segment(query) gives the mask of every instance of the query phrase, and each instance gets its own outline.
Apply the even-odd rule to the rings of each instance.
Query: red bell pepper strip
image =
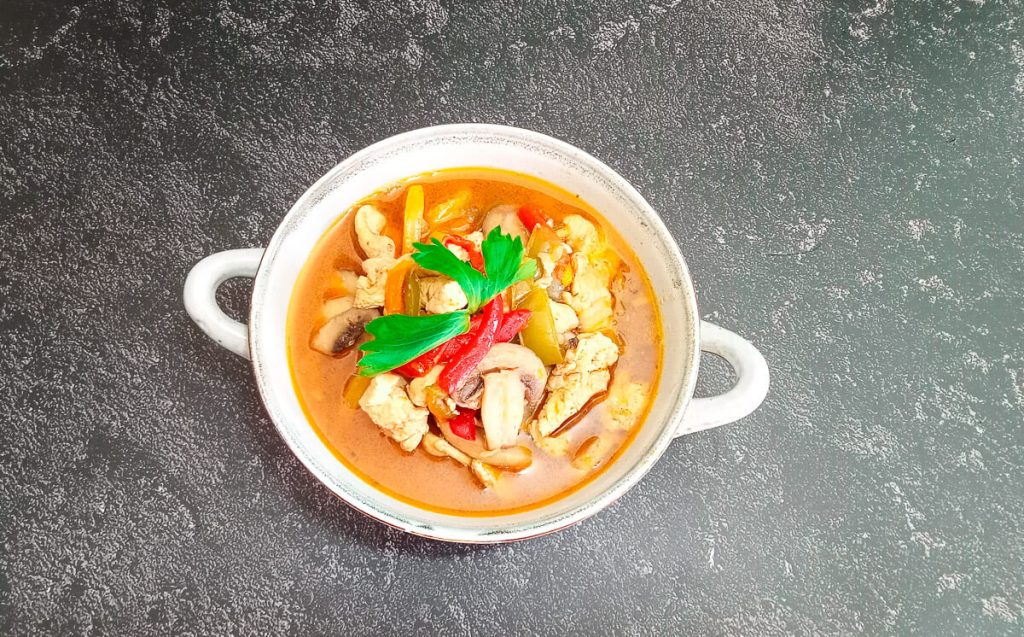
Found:
[[[463,249],[467,252],[472,267],[481,272],[485,271],[484,259],[480,251],[472,241],[463,237],[450,235],[445,238],[443,242],[445,246],[455,245]]]
[[[448,421],[448,426],[453,434],[467,440],[472,441],[476,439],[476,430],[475,421],[476,411],[468,408],[460,408],[458,412],[452,419]]]
[[[518,215],[521,221],[526,228],[531,231],[538,225],[547,225],[548,218],[542,212],[538,206],[529,204],[520,207],[518,211]]]
[[[481,361],[494,344],[496,334],[503,318],[503,304],[502,295],[497,295],[485,306],[482,313],[483,319],[481,325],[474,338],[455,352],[450,363],[445,366],[438,379],[438,383],[442,390],[451,395]]]
[[[438,354],[436,363],[440,364],[449,362],[457,351],[473,340],[483,321],[483,314],[478,314],[470,319],[470,328],[466,333],[459,335],[440,345],[436,348]]]
[[[409,378],[415,378],[425,376],[435,365],[447,363],[452,359],[457,351],[472,340],[479,328],[483,318],[483,314],[478,314],[471,319],[469,331],[453,338],[403,365],[393,371]],[[520,332],[528,321],[531,314],[530,310],[521,309],[505,313],[500,326],[494,337],[494,343],[509,342]]]
[[[416,378],[424,376],[433,368],[436,363],[436,356],[433,349],[395,369],[395,372],[409,378]]]
[[[521,309],[509,312],[504,315],[502,322],[495,336],[495,342],[500,343],[509,342],[521,331],[530,318],[531,310]]]
[[[394,370],[395,372],[412,378],[425,376],[435,365],[447,362],[458,348],[467,343],[473,338],[474,333],[478,330],[483,318],[481,314],[471,317],[469,330],[464,334],[454,337]]]

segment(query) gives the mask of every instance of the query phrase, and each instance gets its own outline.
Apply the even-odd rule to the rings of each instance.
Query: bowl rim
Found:
[[[248,339],[252,366],[261,400],[275,428],[293,454],[318,481],[346,504],[373,519],[413,535],[440,541],[475,544],[503,543],[539,537],[577,524],[609,506],[640,481],[660,458],[671,443],[694,392],[700,359],[699,340],[700,320],[692,278],[678,245],[659,215],[633,186],[616,171],[582,149],[550,136],[522,128],[493,124],[463,123],[424,127],[393,135],[363,148],[338,163],[302,193],[279,223],[260,260],[254,282],[250,305]],[[500,530],[458,528],[432,524],[418,524],[396,514],[370,506],[349,494],[332,480],[320,465],[309,458],[286,427],[288,418],[273,408],[261,359],[261,302],[267,291],[269,272],[279,249],[303,210],[338,174],[368,162],[383,151],[431,138],[446,137],[494,137],[534,144],[568,156],[593,170],[625,194],[644,216],[648,228],[666,252],[664,266],[672,271],[673,287],[679,288],[690,317],[690,333],[679,337],[688,337],[690,357],[682,370],[682,378],[660,432],[641,456],[622,472],[612,485],[566,513],[533,523]],[[395,500],[387,494],[379,492],[384,499]],[[496,519],[482,516],[474,519],[491,520]]]

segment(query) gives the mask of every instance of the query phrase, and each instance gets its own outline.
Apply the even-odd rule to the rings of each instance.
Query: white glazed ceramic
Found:
[[[431,127],[401,134],[372,145],[340,163],[303,194],[283,220],[266,249],[231,250],[212,255],[197,264],[186,279],[183,299],[188,313],[203,331],[227,349],[251,360],[262,399],[282,438],[313,475],[350,505],[376,519],[413,534],[454,542],[504,542],[542,535],[584,520],[616,500],[648,471],[677,436],[733,422],[751,413],[765,399],[770,378],[765,360],[751,344],[732,332],[699,320],[692,282],[678,247],[661,220],[641,195],[611,168],[573,146],[538,133],[502,126],[468,124]],[[650,414],[635,439],[617,461],[584,487],[555,502],[530,511],[491,517],[463,517],[428,511],[397,500],[377,490],[353,474],[325,447],[303,414],[291,381],[286,354],[285,323],[292,289],[310,252],[325,231],[351,204],[390,183],[425,172],[456,167],[491,167],[531,174],[577,194],[606,217],[633,247],[650,277],[664,322],[664,369]],[[739,381],[729,392],[710,398],[692,398],[701,350],[721,355],[733,366]],[[239,276],[255,278],[248,326],[229,319],[217,305],[215,291],[224,280]]]

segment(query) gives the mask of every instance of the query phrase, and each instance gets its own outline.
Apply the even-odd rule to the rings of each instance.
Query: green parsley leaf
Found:
[[[433,238],[431,244],[415,243],[416,252],[411,257],[423,268],[448,276],[460,285],[468,299],[468,312],[471,314],[511,285],[520,281],[531,279],[536,275],[536,262],[532,259],[523,260],[524,247],[520,238],[502,233],[500,227],[494,227],[481,244],[481,252],[484,260],[486,276],[476,270],[468,263],[460,259],[439,241]]]
[[[524,245],[519,237],[514,238],[501,232],[500,227],[495,227],[487,236],[481,245],[481,252],[483,256],[488,280],[497,288],[488,300],[516,282],[533,278],[536,273],[536,262],[532,259],[523,260]]]
[[[467,262],[461,259],[435,238],[431,240],[430,244],[417,243],[413,244],[417,251],[413,253],[412,257],[418,265],[424,269],[440,273],[449,277],[458,282],[469,300],[468,308],[471,315],[486,301],[482,300],[486,292],[487,280]]]
[[[380,317],[367,324],[366,331],[375,338],[361,345],[360,349],[369,353],[360,359],[358,373],[363,376],[371,376],[394,369],[408,362],[450,339],[468,331],[469,327],[469,314],[466,310],[452,313],[418,316],[411,316],[400,314],[393,314]]]

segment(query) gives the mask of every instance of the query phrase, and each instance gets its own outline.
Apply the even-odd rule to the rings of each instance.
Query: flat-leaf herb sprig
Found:
[[[366,330],[373,338],[359,348],[367,353],[359,362],[358,373],[363,376],[372,376],[399,367],[454,337],[469,331],[469,317],[485,304],[510,286],[520,281],[533,279],[536,273],[536,262],[532,259],[523,260],[524,247],[520,238],[502,233],[500,227],[495,227],[481,243],[485,274],[479,272],[435,238],[429,243],[415,243],[412,258],[420,267],[449,277],[458,283],[466,295],[468,302],[466,310],[444,314],[417,316],[393,314],[380,317],[367,324]]]

